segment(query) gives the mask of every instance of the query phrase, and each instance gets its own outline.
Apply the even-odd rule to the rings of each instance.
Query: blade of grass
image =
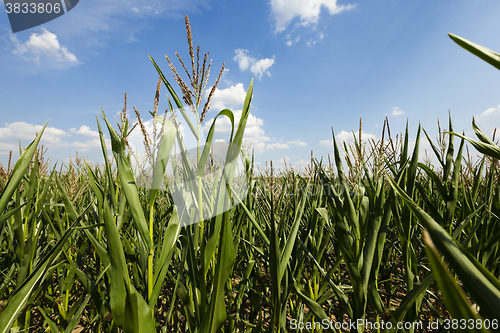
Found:
[[[449,37],[456,43],[460,46],[483,60],[496,68],[500,70],[500,54],[497,53],[487,48],[472,42],[466,39],[456,35],[448,33]]]
[[[44,125],[35,139],[21,154],[18,160],[15,165],[10,177],[9,178],[5,187],[0,196],[0,214],[3,214],[8,202],[10,201],[14,192],[23,178],[25,174],[28,169],[36,150],[37,146],[48,123],[48,120]]]
[[[13,296],[10,297],[6,307],[0,313],[0,333],[9,333],[12,325],[19,315],[23,310],[36,286],[45,279],[46,273],[49,268],[60,254],[66,244],[74,229],[73,228],[86,213],[93,203],[91,203],[74,222],[51,250],[47,254],[37,267],[33,271],[30,276],[26,279],[24,283],[17,288]]]
[[[476,260],[458,243],[436,222],[409,197],[393,180],[389,178],[390,184],[405,202],[429,233],[434,244],[453,268],[462,281],[465,287],[471,294],[474,299],[480,306],[486,317],[493,319],[500,317],[500,282]]]
[[[468,323],[470,319],[474,321],[481,319],[472,309],[463,292],[451,274],[446,268],[438,253],[436,248],[432,242],[428,233],[424,231],[424,239],[426,246],[426,252],[439,287],[443,295],[446,306],[453,318],[460,320],[465,319]],[[479,329],[474,324],[474,327],[469,327],[467,331],[470,332],[487,332],[489,331],[483,328]]]

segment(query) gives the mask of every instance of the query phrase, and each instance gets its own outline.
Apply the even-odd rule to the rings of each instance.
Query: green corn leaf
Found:
[[[31,165],[33,165],[30,171],[29,179],[26,185],[27,185],[27,198],[32,198],[34,195],[37,183],[38,183],[38,172],[40,161],[39,163],[38,157],[38,153],[36,153],[34,157],[33,164]],[[28,214],[30,214],[32,203],[30,200],[29,202],[25,210],[24,209],[24,214],[23,218],[26,220],[28,216]]]
[[[340,154],[332,127],[332,132],[333,140],[335,161],[337,169],[338,175],[338,180],[343,188],[344,208],[345,209],[348,222],[353,226],[353,231],[355,235],[356,239],[359,239],[359,222],[357,212],[353,202],[350,196],[350,192],[347,185],[343,171],[341,157],[340,159]]]
[[[444,168],[444,163],[440,152],[434,144],[430,138],[427,132],[422,128],[427,139],[436,157],[440,163],[443,168]]]
[[[424,238],[426,245],[426,253],[437,281],[440,289],[444,297],[444,301],[452,317],[459,320],[465,319],[467,323],[471,320],[475,321],[482,318],[473,311],[465,295],[453,277],[444,264],[439,255],[427,232],[424,233]],[[474,327],[468,328],[467,332],[488,332],[488,330]]]
[[[247,91],[243,107],[242,113],[238,127],[233,139],[230,143],[228,151],[226,155],[226,159],[224,165],[224,172],[227,185],[228,184],[232,184],[234,177],[241,148],[243,137],[247,122],[250,111],[251,102],[253,94],[253,78]]]
[[[126,286],[130,284],[128,272],[122,242],[116,225],[111,214],[108,204],[104,204],[104,222],[107,235],[108,245],[108,250],[111,266],[109,270],[110,280],[110,305],[114,320],[118,325],[123,327],[126,319],[126,311],[127,293]]]
[[[433,183],[436,187],[443,200],[447,199],[448,195],[447,191],[442,182],[440,178],[436,173],[435,171],[430,168],[427,165],[420,163],[417,165],[426,172],[430,179],[432,179]]]
[[[163,237],[163,241],[159,255],[159,259],[156,265],[154,275],[154,288],[149,300],[149,305],[152,309],[156,304],[157,300],[163,286],[163,282],[167,273],[170,262],[170,258],[175,248],[175,245],[179,237],[181,228],[177,213],[177,209],[173,206],[172,214],[164,235]]]
[[[58,333],[60,332],[56,323],[47,315],[43,309],[44,308],[40,306],[38,309],[44,318],[45,322],[46,322],[50,329],[51,333]]]
[[[371,270],[374,269],[373,264],[375,253],[377,247],[377,243],[379,236],[379,232],[383,217],[384,217],[384,210],[390,210],[390,206],[385,204],[385,199],[383,187],[377,194],[377,201],[372,209],[375,212],[371,218],[370,229],[368,234],[368,238],[364,246],[361,277],[362,277],[363,290],[366,295],[367,292]]]
[[[270,241],[269,240],[258,221],[256,219],[254,215],[254,213],[252,213],[241,199],[235,191],[233,194],[236,198],[239,203],[240,201],[240,206],[245,212],[250,220],[252,224],[259,234],[268,247],[270,243]]]
[[[91,294],[88,294],[83,301],[78,307],[76,312],[72,318],[68,325],[64,331],[64,333],[69,333],[73,332],[73,331],[80,321],[82,314],[91,298]],[[76,306],[76,305],[77,304],[73,305]]]
[[[253,79],[248,88],[243,108],[242,114],[237,131],[232,141],[229,145],[224,165],[223,176],[224,181],[220,189],[218,189],[217,201],[216,214],[212,215],[219,215],[227,207],[225,202],[224,196],[226,192],[224,185],[232,183],[236,169],[244,131],[249,113],[253,91]],[[216,217],[214,229],[214,232],[207,242],[204,252],[204,273],[206,274],[209,266],[208,263],[214,254],[218,239],[222,220]]]
[[[321,273],[325,278],[332,289],[334,294],[335,294],[342,307],[349,317],[353,316],[351,305],[349,303],[349,299],[345,293],[333,282],[329,275],[318,262],[304,244],[300,238],[298,240],[300,244],[303,249],[308,255],[313,262]]]
[[[132,284],[127,290],[126,299],[125,316],[123,330],[124,333],[156,333],[155,322],[151,309],[147,303],[136,290]]]
[[[11,175],[8,180],[6,185],[0,196],[0,214],[3,214],[8,202],[10,201],[14,192],[23,178],[32,160],[39,142],[45,129],[47,125],[48,120],[44,125],[35,139],[21,154],[18,160],[15,165]]]
[[[163,124],[163,138],[157,153],[154,168],[153,178],[153,182],[149,193],[148,200],[148,205],[151,206],[158,192],[162,181],[164,177],[166,168],[171,152],[174,143],[177,130],[173,123],[169,120],[161,116],[157,115],[158,121]],[[156,121],[155,119],[152,121]]]
[[[487,48],[472,42],[466,39],[450,33],[448,33],[449,37],[456,43],[460,46],[483,60],[496,68],[500,70],[500,54],[497,53]]]
[[[101,147],[101,149],[103,153],[105,163],[106,173],[107,179],[108,177],[110,195],[114,209],[116,209],[116,195],[115,190],[116,192],[115,183],[113,177],[113,175],[111,169],[111,165],[108,156],[104,135],[99,121],[96,115],[96,118],[98,129]],[[103,109],[101,108],[102,115],[105,117],[105,114]]]
[[[109,123],[106,117],[104,118],[110,134],[114,156],[117,162],[118,172],[120,178],[122,189],[127,199],[134,222],[141,237],[146,246],[148,251],[153,248],[152,241],[150,237],[147,222],[143,212],[133,174],[128,159],[125,155],[124,144],[117,135],[115,131]]]
[[[36,286],[43,281],[49,268],[60,254],[73,231],[75,226],[88,210],[92,204],[92,202],[75,221],[58,241],[55,246],[51,249],[31,274],[16,290],[14,294],[10,297],[6,307],[0,313],[0,333],[9,333],[12,325],[19,315],[24,309],[28,301]]]
[[[472,123],[473,129],[477,137],[483,142],[487,144],[496,146],[496,145],[484,132],[480,130],[478,126],[476,125],[474,117]]]
[[[56,179],[56,183],[62,198],[64,205],[66,209],[66,212],[71,221],[75,221],[77,217],[77,213],[74,207],[69,198],[65,189],[60,180],[59,176],[56,173],[55,177]]]
[[[386,328],[383,333],[392,333],[397,331],[397,323],[402,322],[408,311],[414,307],[415,303],[419,302],[423,297],[430,284],[434,281],[435,277],[433,274],[430,274],[420,281],[414,284],[414,288],[404,297],[399,306],[392,314],[388,321],[392,324],[392,329]]]
[[[86,171],[87,169],[87,174],[89,178],[89,182],[93,190],[93,191],[97,198],[97,202],[101,204],[103,203],[105,194],[103,189],[100,183],[98,182],[97,177],[93,171],[87,163],[85,161]]]
[[[450,191],[446,200],[446,207],[445,222],[451,227],[453,222],[453,218],[455,214],[455,210],[457,205],[458,199],[459,180],[461,168],[462,154],[465,140],[462,139],[456,159],[454,163],[452,179],[451,180],[451,187]],[[454,136],[450,136],[450,138]]]
[[[449,174],[453,165],[454,145],[454,137],[450,134],[449,139],[448,148],[446,154],[444,163],[445,162],[443,170],[443,178],[445,181],[449,179]],[[453,130],[451,118],[451,114],[449,114],[449,132],[453,132]]]
[[[0,216],[0,229],[1,231],[2,224],[6,221],[13,215],[27,205],[28,202],[32,200],[32,198],[29,199],[29,200],[20,205],[16,206],[16,208],[12,209]]]
[[[291,226],[290,234],[288,236],[284,245],[279,262],[278,279],[278,285],[280,285],[283,276],[291,257],[292,251],[294,247],[297,236],[298,231],[304,210],[307,197],[306,195],[302,196],[302,197],[298,207],[298,210],[295,214],[293,222]],[[307,192],[309,188],[309,183],[305,190]]]
[[[329,332],[334,332],[330,324],[330,319],[319,304],[305,295],[305,293],[301,290],[301,286],[295,281],[294,282],[294,288],[301,300],[304,302],[314,315],[316,317],[322,321],[324,320],[324,321],[328,323],[326,331]]]
[[[229,142],[232,142],[234,129],[234,116],[232,110],[225,109],[220,111],[214,119],[209,130],[204,148],[198,164],[197,169],[196,176],[200,178],[203,174],[207,161],[213,139],[214,134],[215,130],[215,125],[216,121],[219,116],[224,116],[228,117],[231,122],[231,132]]]
[[[500,318],[500,282],[477,261],[436,222],[411,199],[390,177],[388,180],[394,189],[405,202],[421,223],[428,231],[432,240],[436,247],[444,256],[461,280],[466,288],[474,299],[480,306],[486,317],[491,319],[496,318]]]
[[[203,316],[201,325],[199,331],[201,333],[210,333],[219,331],[221,327],[226,319],[225,290],[225,286],[230,275],[231,274],[236,255],[233,242],[233,238],[229,216],[229,212],[227,211],[222,214],[223,218],[217,261],[218,263],[213,283],[213,289],[209,308],[206,314]]]
[[[464,136],[457,133],[450,133],[450,135],[454,135],[466,140],[471,143],[473,147],[477,149],[480,152],[488,156],[498,159],[500,159],[500,149],[497,145],[493,145],[488,143],[484,143],[483,141],[478,141]]]

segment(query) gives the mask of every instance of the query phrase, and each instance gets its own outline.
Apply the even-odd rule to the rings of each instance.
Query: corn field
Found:
[[[441,131],[437,141],[432,140],[425,130],[419,127],[411,148],[408,130],[392,138],[387,120],[380,140],[362,141],[361,129],[353,144],[333,142],[332,162],[312,159],[308,168],[299,173],[293,169],[255,168],[252,154],[242,149],[243,137],[253,95],[253,82],[249,87],[238,124],[231,109],[218,112],[203,147],[199,131],[210,102],[200,107],[208,75],[207,54],[199,67],[199,48],[194,52],[187,19],[192,73],[183,65],[190,80],[186,84],[168,60],[182,94],[180,99],[154,60],[150,58],[160,77],[152,116],[158,128],[151,139],[144,131],[150,186],[137,186],[134,154],[126,140],[131,130],[125,107],[115,130],[103,110],[97,120],[105,164],[95,166],[79,158],[59,170],[48,166],[39,147],[45,126],[14,165],[0,168],[0,332],[197,332],[409,332],[497,332],[500,315],[500,217],[499,147],[472,122],[477,141],[454,132],[450,116],[447,130]],[[209,183],[202,176],[208,171],[216,119],[227,117],[233,126],[222,169],[217,174],[221,181]],[[174,109],[178,110],[199,144],[194,160],[183,154],[175,160],[173,150],[185,151]],[[449,36],[458,44],[500,70],[500,55],[454,35]],[[170,117],[157,114],[160,86],[168,88]],[[429,140],[437,166],[419,160],[421,140]],[[244,195],[233,189],[238,159],[243,162]],[[162,185],[168,163],[173,165],[172,181]],[[181,208],[175,201],[177,192],[190,204]],[[112,156],[108,156],[103,126],[111,141]],[[197,124],[190,122],[187,112],[195,113]],[[348,322],[371,323],[346,327],[341,324]],[[468,152],[466,141],[478,152]],[[137,110],[138,127],[144,127]],[[182,183],[190,188],[175,188]]]

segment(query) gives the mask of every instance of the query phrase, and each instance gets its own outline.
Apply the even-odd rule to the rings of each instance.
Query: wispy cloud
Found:
[[[336,135],[336,139],[339,141],[354,141],[352,132],[343,131]],[[367,140],[376,139],[376,135],[362,131],[361,134],[361,139],[363,140]],[[358,132],[355,132],[356,137],[357,139],[358,133]]]
[[[280,149],[286,149],[290,148],[288,144],[284,143],[275,143],[271,144],[268,144],[266,147],[266,148],[271,150]]]
[[[498,117],[500,114],[500,105],[496,106],[498,107],[493,107],[488,109],[483,112],[478,116],[477,115],[478,120],[483,121],[494,116]]]
[[[72,21],[66,20],[64,23],[69,35],[100,33],[101,38],[104,37],[101,32],[120,31],[127,33],[144,29],[144,25],[140,24],[126,25],[130,18],[140,18],[145,19],[156,16],[171,17],[181,17],[190,12],[197,12],[201,7],[210,8],[209,0],[185,0],[181,1],[169,0],[109,0],[105,1],[97,0],[86,0],[85,4],[81,4],[69,13],[72,17]]]
[[[237,62],[241,71],[244,71],[248,69],[255,75],[260,79],[261,79],[264,74],[271,76],[270,72],[267,70],[274,64],[275,58],[266,58],[258,60],[255,58],[248,55],[249,51],[244,49],[235,49],[236,56],[232,59]]]
[[[278,167],[276,168],[281,169],[285,164],[286,163],[288,167],[290,164],[291,158],[288,156],[284,156],[284,157],[273,159],[273,167]]]
[[[332,148],[333,146],[333,139],[329,139],[325,140],[321,140],[320,139],[319,144],[328,148]]]
[[[291,34],[287,34],[286,37],[287,41],[284,43],[288,46],[291,46],[296,43],[299,42],[300,38],[300,36],[298,36],[294,38],[293,39]]]
[[[43,28],[42,29],[42,34],[32,33],[28,40],[23,43],[18,41],[16,35],[10,33],[10,38],[14,46],[13,54],[18,55],[27,60],[42,66],[51,68],[62,69],[79,64],[77,57],[66,48],[59,43],[58,38],[55,34]]]
[[[478,115],[475,116],[476,123],[480,128],[481,130],[491,137],[492,134],[497,127],[500,127],[500,105],[496,106],[498,107],[493,107],[486,110]],[[495,136],[498,138],[498,135]]]
[[[299,167],[304,167],[309,165],[310,163],[310,161],[307,161],[303,159],[301,159],[294,163],[294,166]]]
[[[272,18],[275,20],[275,32],[278,33],[282,32],[287,29],[292,20],[297,17],[300,19],[299,26],[305,26],[315,25],[318,23],[322,7],[325,7],[331,16],[347,10],[353,9],[356,6],[351,4],[345,5],[338,5],[336,0],[311,0],[307,1],[299,0],[270,0]]]
[[[354,142],[353,133],[343,130],[335,136],[337,143],[344,142]],[[376,135],[362,131],[361,136],[362,141],[368,140],[372,140],[372,139],[376,140]],[[328,139],[326,140],[320,140],[319,144],[328,148],[332,148],[333,146],[333,139]],[[357,139],[358,137],[358,132],[353,132]]]
[[[287,144],[300,146],[303,147],[307,146],[307,143],[303,142],[299,140],[293,140],[291,141],[287,141]]]
[[[405,114],[405,111],[402,110],[398,107],[393,107],[392,110],[391,114],[394,116],[399,116]]]

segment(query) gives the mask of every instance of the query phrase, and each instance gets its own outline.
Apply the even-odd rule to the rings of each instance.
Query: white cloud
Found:
[[[91,130],[90,127],[83,125],[78,130],[75,128],[70,129],[70,132],[83,135],[92,137],[97,138],[99,138],[99,133],[96,131]]]
[[[310,163],[310,161],[307,161],[303,159],[302,159],[298,160],[298,161],[294,163],[294,166],[298,167],[303,166],[308,166]]]
[[[44,131],[41,139],[39,145],[47,148],[48,156],[51,160],[64,160],[68,158],[70,154],[76,155],[76,151],[81,152],[89,152],[94,156],[102,156],[100,140],[95,137],[95,132],[90,130],[87,126],[83,126],[78,129],[74,128],[67,131],[58,128],[47,126]],[[13,156],[12,164],[17,160],[19,149],[19,141],[22,147],[27,147],[36,137],[41,131],[43,125],[32,124],[25,122],[15,122],[13,123],[5,123],[3,127],[0,127],[0,153],[2,164],[6,164],[6,157],[12,150]],[[75,141],[71,139],[73,134],[82,134],[86,136],[92,136],[93,138],[87,141]],[[111,147],[109,139],[106,139],[106,146]]]
[[[273,158],[273,168],[274,166],[281,167],[279,166],[284,166],[285,162],[288,166],[290,163],[291,158],[287,156],[284,157],[282,157],[275,160]]]
[[[225,108],[240,107],[243,105],[244,100],[246,96],[246,92],[242,83],[238,83],[227,88],[223,89],[216,88],[215,92],[210,101],[212,110],[219,111]],[[207,89],[206,94],[204,95],[208,97],[211,87]]]
[[[260,79],[261,79],[264,74],[267,74],[268,76],[272,76],[271,75],[268,70],[274,63],[274,56],[272,59],[268,58],[262,59],[258,61],[251,65],[250,70],[250,71]]]
[[[499,104],[496,108],[494,107],[488,109],[483,112],[478,116],[477,117],[478,121],[483,121],[488,118],[494,116],[498,117],[500,114],[500,106]]]
[[[287,141],[287,144],[296,145],[303,147],[307,146],[307,143],[303,142],[299,140],[293,140],[291,141]]]
[[[500,127],[500,105],[496,106],[498,107],[493,107],[486,110],[480,114],[475,116],[476,123],[481,130],[485,133],[491,137],[493,132],[497,126]],[[500,136],[497,132],[496,138],[500,137]]]
[[[336,135],[336,139],[339,141],[347,141],[352,138],[352,133],[346,132],[348,131],[341,131],[340,133]]]
[[[75,148],[76,149],[80,152],[88,152],[94,150],[92,149],[100,150],[101,146],[100,139],[94,139],[84,142],[75,141],[70,144],[70,146]],[[111,144],[109,140],[110,139],[106,140],[107,145],[109,148]]]
[[[398,107],[393,107],[392,110],[391,114],[394,116],[399,116],[404,114],[406,112],[402,110]]]
[[[14,151],[20,147],[17,146],[13,143],[8,143],[0,142],[0,155],[8,155],[10,151]]]
[[[324,39],[325,35],[323,32],[319,32],[318,35],[317,39],[315,39],[311,38],[307,40],[306,45],[309,47],[316,44],[316,43],[320,42]]]
[[[271,144],[268,144],[266,147],[266,148],[271,150],[278,149],[288,149],[289,147],[289,145],[284,143],[275,143]]]
[[[348,132],[343,130],[335,136],[336,140],[338,144],[341,142],[354,142],[353,134],[352,132]],[[367,140],[377,140],[376,135],[362,131],[361,138],[363,142]],[[333,139],[329,139],[327,140],[320,140],[319,144],[328,148],[332,148],[333,146]],[[358,134],[357,130],[354,134],[355,136],[356,134],[356,139],[358,139]]]
[[[232,59],[237,62],[241,71],[244,71],[249,68],[250,64],[253,62],[255,62],[255,58],[253,58],[247,55],[249,51],[247,50],[241,49],[237,49],[235,50],[236,56]]]
[[[336,135],[337,142],[338,141],[349,141],[354,142],[353,134],[346,131],[341,131],[340,133]],[[364,141],[367,140],[376,139],[376,135],[362,131],[361,135],[361,139]],[[356,139],[358,139],[358,131],[357,131],[353,133],[356,135]]]
[[[295,38],[293,40],[291,34],[287,34],[286,37],[287,41],[284,43],[288,46],[291,46],[296,43],[299,42],[300,38],[300,36],[298,36]]]
[[[321,140],[319,143],[319,144],[328,148],[332,148],[333,146],[333,139],[328,139],[330,140]]]
[[[261,79],[264,74],[271,76],[268,70],[274,63],[275,58],[266,58],[258,60],[255,58],[248,55],[249,51],[244,49],[235,49],[236,56],[232,59],[237,62],[241,71],[244,71],[248,69],[255,75],[260,79]]]
[[[66,47],[60,45],[58,38],[55,34],[43,28],[42,29],[42,34],[32,33],[27,41],[23,43],[18,41],[16,35],[12,34],[10,36],[11,40],[15,47],[12,53],[20,56],[29,61],[35,62],[36,64],[60,69],[75,65],[79,63],[75,55],[69,51]]]
[[[307,26],[314,25],[318,23],[322,7],[325,7],[331,15],[337,14],[343,11],[353,9],[356,5],[338,5],[336,0],[311,0],[307,1],[299,0],[270,0],[272,16],[275,22],[275,32],[278,33],[286,30],[291,21],[298,16],[300,19],[299,26]]]
[[[13,123],[5,123],[5,127],[0,128],[0,139],[4,142],[10,140],[35,140],[36,134],[40,132],[43,126],[41,125],[35,125],[24,122],[15,122]],[[61,137],[67,136],[68,133],[60,129],[52,127],[46,127],[42,138],[44,142],[48,143],[59,144],[63,143]]]

